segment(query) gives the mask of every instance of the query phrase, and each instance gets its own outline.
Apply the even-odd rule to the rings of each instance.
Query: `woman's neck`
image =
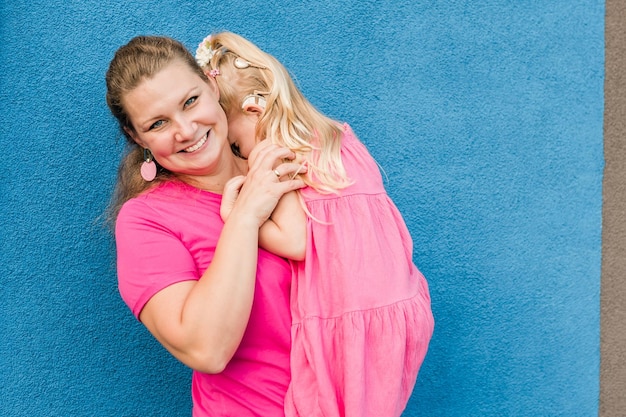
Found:
[[[181,174],[175,176],[180,180],[196,188],[218,194],[222,194],[227,181],[236,176],[242,175],[246,175],[248,170],[248,165],[246,160],[237,157],[233,155],[232,157],[223,162],[221,166],[217,168],[215,174],[201,175],[185,175]]]

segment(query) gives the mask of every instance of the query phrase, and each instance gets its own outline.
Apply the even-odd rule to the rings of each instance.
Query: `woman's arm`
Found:
[[[247,324],[252,304],[258,248],[257,244],[258,226],[249,218],[239,218],[234,211],[233,216],[223,227],[212,262],[198,281],[186,281],[169,286],[157,293],[147,302],[140,315],[140,320],[163,346],[182,362],[194,369],[208,373],[217,373],[222,371],[236,350]]]
[[[259,228],[267,219],[283,194],[302,187],[304,182],[296,179],[280,182],[272,171],[275,162],[292,154],[286,149],[273,146],[264,150],[257,159],[245,179],[238,177],[229,182],[224,192],[239,194],[222,230],[212,262],[198,281],[186,281],[172,285],[160,291],[147,302],[140,315],[140,319],[159,342],[179,360],[194,369],[208,373],[220,373],[228,363],[239,345],[249,319],[254,293],[258,251]],[[293,173],[299,168],[296,163],[282,163],[279,168],[284,172]]]

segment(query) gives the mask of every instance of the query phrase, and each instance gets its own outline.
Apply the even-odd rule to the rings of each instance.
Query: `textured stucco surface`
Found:
[[[605,127],[605,165],[603,195],[603,228],[601,314],[602,319],[601,332],[601,376],[600,417],[626,416],[626,211],[626,3],[618,0],[610,0],[606,2]]]
[[[432,344],[405,416],[590,416],[598,413],[600,354],[600,296],[603,147],[604,1],[562,0],[551,2],[364,1],[268,2],[147,1],[105,2],[90,0],[0,2],[0,136],[3,166],[0,172],[0,277],[0,416],[160,416],[189,415],[189,372],[166,353],[131,315],[117,294],[112,239],[98,218],[106,206],[122,145],[104,101],[104,73],[115,49],[139,33],[167,34],[181,40],[192,49],[211,30],[229,29],[251,38],[286,63],[311,101],[332,117],[349,122],[385,170],[389,192],[406,218],[413,239],[415,261],[430,282],[436,326]]]

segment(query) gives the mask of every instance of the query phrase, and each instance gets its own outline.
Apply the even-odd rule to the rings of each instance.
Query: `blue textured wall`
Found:
[[[415,241],[415,260],[430,282],[437,329],[406,416],[596,416],[599,390],[599,289],[600,285],[604,2],[591,0],[523,1],[320,1],[212,2],[47,0],[0,2],[0,137],[2,149],[0,176],[0,277],[0,416],[160,416],[189,415],[189,372],[167,354],[131,316],[117,294],[112,240],[98,219],[107,204],[122,146],[104,101],[104,73],[115,49],[138,33],[165,34],[180,39],[192,49],[210,31],[228,29],[245,35],[282,60],[295,73],[304,92],[328,115],[350,122],[388,174],[388,188],[406,218]]]

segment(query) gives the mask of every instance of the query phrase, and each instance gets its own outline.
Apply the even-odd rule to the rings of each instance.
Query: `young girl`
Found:
[[[341,124],[328,118],[315,109],[298,90],[285,69],[276,59],[240,36],[228,32],[211,35],[198,46],[196,58],[206,73],[217,81],[220,93],[220,102],[226,113],[229,126],[229,139],[235,152],[252,163],[269,142],[290,148],[309,170],[301,177],[309,187],[284,195],[271,217],[260,229],[260,244],[266,249],[291,259],[292,275],[291,303],[292,323],[291,380],[285,401],[286,416],[366,416],[377,417],[400,416],[410,396],[431,337],[434,325],[427,283],[412,261],[412,241],[401,215],[385,191],[377,164],[347,124]],[[273,173],[284,180],[290,177],[278,167]],[[222,216],[229,216],[230,206],[223,202]]]

